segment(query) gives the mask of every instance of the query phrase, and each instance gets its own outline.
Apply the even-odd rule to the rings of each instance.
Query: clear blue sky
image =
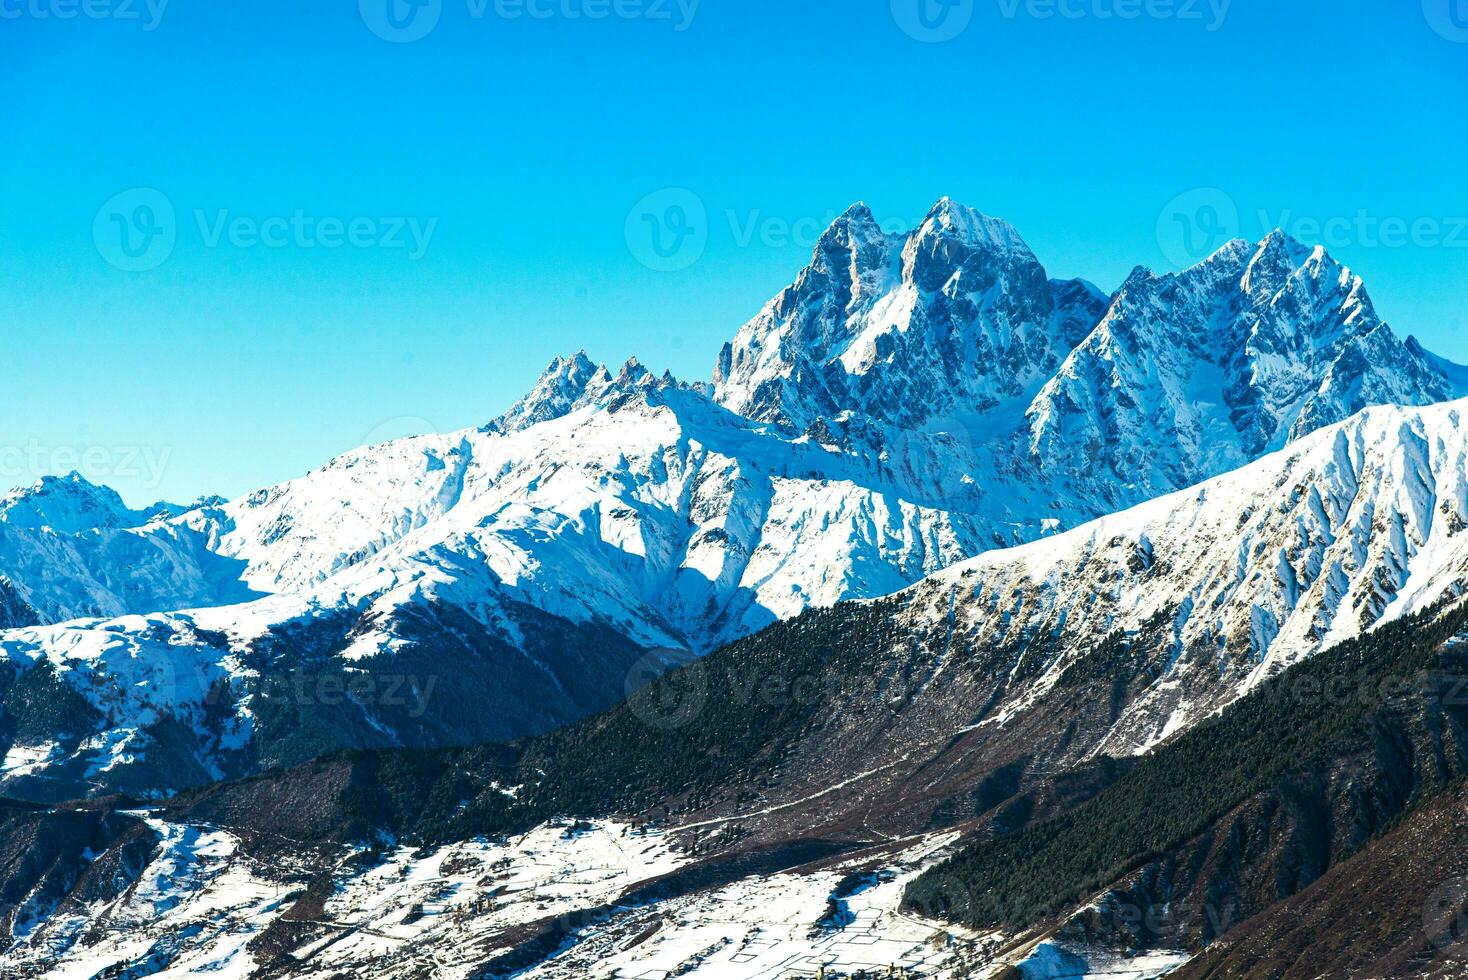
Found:
[[[860,198],[884,221],[914,221],[942,194],[1014,221],[1053,275],[1084,275],[1109,290],[1137,263],[1169,268],[1178,256],[1168,203],[1234,206],[1240,234],[1333,220],[1331,250],[1365,277],[1379,308],[1397,328],[1462,361],[1468,354],[1468,148],[1468,33],[1441,0],[1233,0],[1220,24],[1206,0],[1057,0],[1018,0],[959,0],[947,18],[917,19],[916,0],[702,0],[689,18],[675,0],[468,0],[430,0],[387,21],[380,0],[271,3],[171,0],[155,21],[147,0],[0,0],[0,311],[5,353],[0,405],[0,482],[21,483],[90,449],[85,471],[113,482],[130,501],[237,493],[307,471],[354,444],[429,426],[445,430],[489,420],[523,391],[552,355],[584,347],[598,360],[640,359],[688,378],[706,378],[719,345],[806,262],[814,227]],[[704,241],[664,262],[639,241],[638,201],[665,188],[685,188],[706,214]],[[118,251],[119,238],[161,228],[157,196],[114,196],[135,188],[155,188],[174,213],[171,236],[141,238],[138,257]],[[358,245],[332,247],[322,219],[357,220]],[[659,214],[691,199],[677,191],[651,199]],[[1416,223],[1402,244],[1374,223]],[[422,255],[408,232],[388,234],[405,217],[418,222]],[[269,247],[235,219],[265,223]]]

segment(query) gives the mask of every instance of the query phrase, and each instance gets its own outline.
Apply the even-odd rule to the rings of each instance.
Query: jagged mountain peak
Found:
[[[944,195],[930,210],[924,221],[914,233],[914,237],[937,234],[955,238],[972,247],[989,247],[1033,254],[1013,225],[1003,219],[992,217]]]
[[[854,205],[823,234],[809,265],[749,323],[721,353],[714,375],[716,399],[739,414],[800,429],[847,414],[868,416],[879,423],[913,427],[955,412],[982,412],[1026,392],[1051,372],[1091,324],[1101,304],[1085,290],[1060,292],[1012,225],[943,197],[916,228],[905,234],[884,234],[864,205]]]
[[[904,432],[964,429],[984,464],[1014,475],[1039,468],[1069,485],[1053,499],[1086,501],[1081,510],[1093,515],[1216,475],[1374,403],[1423,404],[1451,397],[1463,388],[1429,354],[1401,341],[1379,320],[1361,279],[1326,253],[1277,230],[1258,242],[1235,238],[1194,267],[1171,274],[1137,267],[1111,298],[1088,284],[1052,280],[1013,226],[945,197],[907,235],[883,235],[864,205],[853,206],[824,235],[809,266],[723,349],[714,373],[714,397],[737,414],[807,432],[829,429],[836,420],[860,420]],[[998,446],[1013,434],[1017,453]]]
[[[628,386],[644,384],[654,379],[652,374],[635,356],[629,358],[622,366],[615,382],[620,386]]]
[[[530,391],[489,427],[508,432],[517,431],[565,416],[576,408],[625,390],[653,384],[678,384],[670,373],[660,381],[634,356],[625,361],[615,376],[605,364],[595,364],[584,350],[569,356],[556,356]]]
[[[1093,333],[1074,350],[1028,410],[1028,454],[1031,461],[1054,476],[1069,475],[1104,510],[1192,484],[1239,466],[1310,432],[1376,404],[1419,405],[1450,399],[1462,391],[1444,367],[1417,345],[1400,340],[1377,315],[1361,279],[1325,252],[1277,230],[1258,243],[1235,239],[1197,265],[1177,273],[1157,274],[1139,267],[1126,280]]]
[[[596,385],[606,369],[593,363],[584,350],[569,356],[556,356],[542,373],[529,393],[514,404],[497,422],[505,430],[517,430],[562,416],[574,406],[590,386]]]
[[[857,201],[844,210],[841,214],[834,219],[823,234],[823,238],[844,229],[855,228],[877,228],[877,222],[871,209],[865,201]]]
[[[1276,293],[1287,287],[1291,280],[1303,278],[1327,283],[1334,282],[1358,286],[1361,280],[1352,274],[1350,270],[1330,256],[1323,246],[1310,246],[1300,242],[1281,230],[1276,230],[1259,243],[1248,263],[1240,284],[1244,292],[1251,295]]]
[[[162,502],[141,510],[130,509],[114,489],[93,483],[76,470],[61,476],[45,475],[29,486],[15,489],[0,498],[0,523],[31,530],[49,528],[60,533],[71,534],[102,528],[129,527],[144,524],[156,516],[168,516],[182,512],[183,508]]]
[[[1178,272],[1159,273],[1138,265],[1128,277],[1122,289],[1148,283],[1179,283],[1194,288],[1235,288],[1247,296],[1266,299],[1288,286],[1291,281],[1305,279],[1328,283],[1339,282],[1359,289],[1362,280],[1336,259],[1322,246],[1313,246],[1300,241],[1281,229],[1276,229],[1257,242],[1242,238],[1232,239],[1197,264]]]
[[[1317,250],[1320,246],[1310,246],[1300,241],[1281,227],[1277,227],[1271,231],[1257,244],[1260,251],[1278,251],[1298,255],[1297,261],[1303,261],[1304,257]]]
[[[555,373],[574,374],[588,374],[596,369],[597,365],[592,361],[584,348],[571,355],[555,357],[544,373],[547,375]]]
[[[1284,287],[1291,277],[1305,275],[1314,278],[1332,278],[1349,271],[1322,247],[1305,245],[1282,230],[1277,229],[1257,242],[1244,238],[1234,238],[1194,265],[1179,271],[1159,272],[1143,265],[1135,265],[1118,290],[1118,294],[1143,288],[1165,285],[1197,289],[1236,288],[1249,295],[1266,294]]]

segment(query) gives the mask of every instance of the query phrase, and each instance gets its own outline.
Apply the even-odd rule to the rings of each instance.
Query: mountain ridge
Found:
[[[142,706],[177,689],[196,712],[199,693],[225,677],[267,677],[284,667],[259,652],[288,648],[299,633],[312,636],[312,663],[425,666],[478,656],[504,672],[504,690],[551,691],[544,710],[480,690],[529,735],[616,701],[639,649],[660,665],[704,652],[810,608],[897,592],[969,557],[1060,532],[1230,470],[1375,402],[1436,402],[1459,382],[1449,366],[1378,320],[1359,280],[1318,250],[1276,234],[1257,245],[1234,241],[1191,271],[1161,277],[1139,270],[1109,299],[1084,282],[1052,280],[1013,227],[945,199],[909,234],[884,234],[863,205],[851,208],[821,237],[809,266],[742,329],[716,365],[713,385],[655,376],[633,358],[614,371],[581,353],[555,359],[527,395],[487,426],[356,449],[304,477],[239,498],[149,515],[139,527],[88,528],[85,521],[0,520],[0,564],[33,629],[0,642],[12,672],[48,663],[94,698],[114,699],[156,722],[170,716]],[[456,724],[434,731],[361,705],[356,716],[335,715],[326,744],[508,737],[516,732]],[[183,744],[253,738],[203,711],[183,726]],[[600,637],[611,654],[602,666],[540,641],[544,637]],[[134,733],[90,761],[69,757],[82,772],[157,736]],[[464,648],[450,652],[425,630],[457,622]],[[166,675],[142,695],[128,687],[155,657]]]
[[[1269,692],[1384,650],[1420,667],[1436,611],[1468,594],[1468,402],[1468,372],[1393,334],[1352,272],[1283,234],[1230,243],[1195,268],[1163,276],[1139,269],[1109,298],[1082,280],[1053,280],[1013,227],[943,198],[911,233],[884,234],[860,204],[827,229],[806,268],[720,352],[710,385],[655,375],[633,358],[614,370],[582,353],[554,359],[527,395],[485,426],[354,449],[304,477],[233,499],[135,511],[77,477],[50,481],[0,501],[0,792],[60,804],[0,804],[0,948],[34,963],[118,976],[240,966],[264,977],[319,972],[422,976],[420,949],[451,949],[462,976],[598,977],[661,956],[674,976],[708,963],[852,964],[880,945],[888,961],[958,972],[1011,961],[1030,974],[1097,968],[1155,977],[1182,964],[1217,932],[1166,945],[1124,919],[1125,906],[1221,889],[1262,913],[1418,801],[1468,756],[1465,720],[1409,697],[1373,710],[1247,719]],[[1044,927],[979,915],[965,932],[942,900],[989,882],[985,846],[1024,848],[1086,821],[1201,746],[1203,757],[1231,760],[1214,786],[1194,772],[1122,824],[1083,834],[1049,899],[1103,898]],[[1255,763],[1288,769],[1293,740],[1337,752],[1265,786]],[[755,918],[737,947],[700,929]],[[1256,964],[1248,933],[1213,959]],[[770,902],[786,901],[787,938],[766,929]],[[1412,786],[1372,761],[1411,759]],[[1180,845],[1173,831],[1207,811],[1208,825]],[[1230,724],[1244,733],[1221,748],[1208,740]],[[1342,827],[1310,836],[1327,811]]]

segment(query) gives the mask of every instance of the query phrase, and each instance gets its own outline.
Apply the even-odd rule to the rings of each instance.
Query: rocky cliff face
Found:
[[[1084,282],[1052,280],[1012,226],[944,199],[911,234],[885,235],[858,205],[823,235],[809,266],[721,354],[712,388],[655,376],[633,360],[614,371],[581,355],[559,359],[505,416],[482,428],[364,447],[302,478],[233,500],[130,511],[111,492],[76,479],[46,482],[0,503],[0,571],[9,576],[5,625],[37,627],[0,636],[0,657],[21,675],[40,666],[108,722],[57,733],[56,745],[24,745],[28,780],[51,774],[146,792],[122,762],[169,754],[157,790],[341,745],[436,744],[540,732],[616,702],[644,652],[658,666],[688,658],[814,607],[890,594],[990,549],[1033,541],[1241,465],[1378,401],[1414,406],[1454,394],[1459,373],[1380,323],[1359,280],[1324,255],[1277,235],[1256,246],[1236,241],[1193,270],[1162,278],[1139,271],[1109,300]],[[1197,672],[1119,726],[1109,746],[1144,746],[1239,684],[1239,663],[1285,661],[1386,615],[1446,538],[1440,523],[1461,519],[1442,459],[1457,437],[1455,414],[1371,420],[1206,492],[1211,499],[1169,501],[1162,526],[1109,523],[1015,556],[1001,552],[927,586],[935,610],[961,591],[988,597],[958,604],[965,629],[1022,658],[1025,680],[1050,677],[1036,635],[1093,643],[1118,628],[1175,630],[1174,669]],[[365,664],[380,681],[458,677],[495,713],[478,717],[441,695],[411,719],[403,706],[349,698],[303,725],[299,711],[264,711],[248,692],[296,673],[347,674]],[[1197,666],[1212,648],[1232,665],[1221,683]],[[1272,512],[1253,497],[1302,488]]]
[[[1051,375],[1099,317],[1105,301],[1094,288],[1080,282],[1054,283],[1013,227],[944,198],[913,233],[903,236],[884,235],[864,204],[851,208],[821,237],[811,265],[724,348],[715,372],[715,398],[741,415],[804,429],[816,421],[854,413],[903,428],[919,428],[931,420],[961,413],[984,413],[1025,394]]]
[[[1361,280],[1317,248],[1308,248],[1277,231],[1257,246],[1236,240],[1193,269],[1164,277],[1138,269],[1120,289],[1099,325],[1071,354],[1026,411],[1024,448],[1028,458],[1056,481],[1101,506],[1191,484],[1242,465],[1297,438],[1377,404],[1422,405],[1454,398],[1458,387],[1413,340],[1399,340],[1376,315]]]

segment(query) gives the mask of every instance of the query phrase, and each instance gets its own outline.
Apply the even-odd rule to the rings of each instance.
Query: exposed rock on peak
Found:
[[[596,385],[605,368],[599,369],[582,350],[569,357],[557,356],[544,371],[530,392],[509,409],[498,421],[505,430],[514,431],[562,416],[571,409],[590,387]]]
[[[1076,307],[1063,306],[1044,270],[1011,226],[945,199],[909,235],[884,235],[864,207],[852,208],[823,235],[808,267],[741,332],[721,355],[715,373],[716,398],[738,413],[804,430],[818,418],[832,419],[848,411],[882,422],[910,427],[956,412],[982,411],[1023,393],[1052,372],[1070,348],[1064,337],[1078,333]],[[1084,311],[1095,305],[1089,296],[1069,295]]]
[[[1253,247],[1234,241],[1191,270],[1161,276],[1139,269],[1127,279],[1094,332],[1078,346],[1028,409],[1027,450],[1031,462],[1093,502],[1098,512],[1191,484],[1242,465],[1305,434],[1376,404],[1421,405],[1451,399],[1462,390],[1419,345],[1401,341],[1377,316],[1361,280],[1319,248],[1309,248],[1278,231]]]
[[[163,502],[138,510],[129,509],[114,489],[92,483],[79,473],[74,471],[64,476],[43,476],[31,486],[14,490],[0,498],[0,524],[31,530],[47,528],[63,534],[73,534],[91,530],[138,526],[158,517],[169,517],[183,512],[185,508]]]

